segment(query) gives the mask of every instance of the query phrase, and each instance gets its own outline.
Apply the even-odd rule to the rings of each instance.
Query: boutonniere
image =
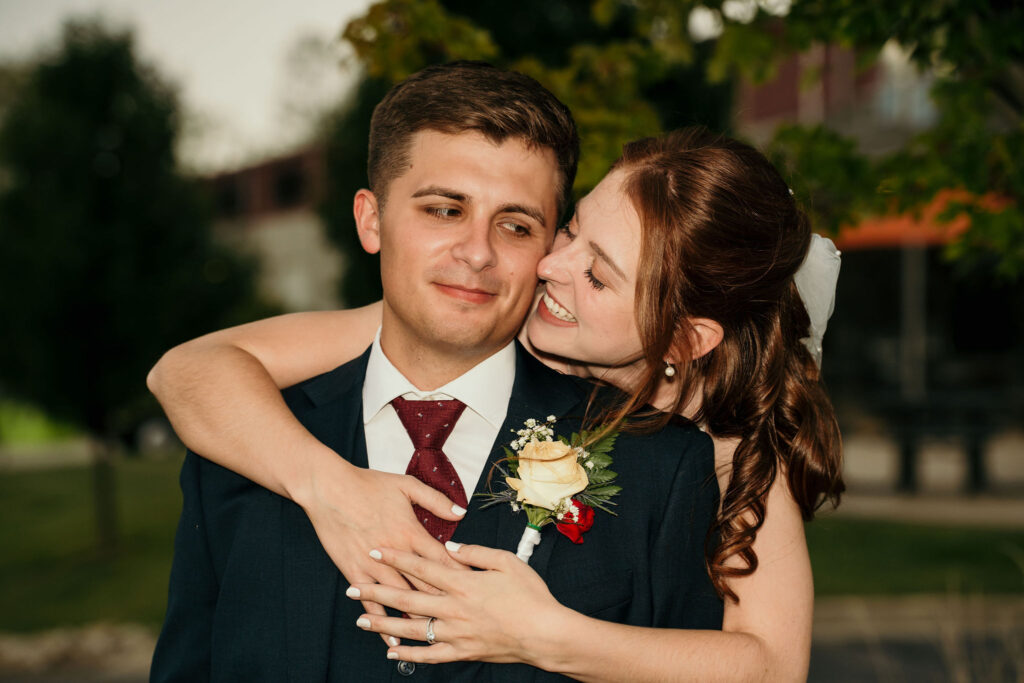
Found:
[[[504,502],[509,503],[514,512],[526,511],[527,526],[518,545],[517,556],[525,562],[532,555],[533,549],[540,541],[540,529],[546,525],[554,522],[558,530],[576,544],[583,543],[582,534],[593,526],[595,508],[614,514],[608,506],[615,505],[609,500],[622,489],[613,483],[618,474],[609,469],[612,463],[611,452],[618,432],[611,432],[593,443],[588,443],[594,431],[574,433],[568,438],[554,435],[555,416],[548,416],[547,421],[527,420],[524,428],[515,432],[517,436],[505,450],[506,459],[494,466],[504,477],[505,488],[484,494],[489,500],[484,507]]]

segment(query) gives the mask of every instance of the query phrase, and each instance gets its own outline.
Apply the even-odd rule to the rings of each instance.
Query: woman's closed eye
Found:
[[[584,272],[585,275],[591,284],[594,289],[599,291],[605,288],[606,285],[601,281],[596,278],[593,273],[592,267],[588,267]]]

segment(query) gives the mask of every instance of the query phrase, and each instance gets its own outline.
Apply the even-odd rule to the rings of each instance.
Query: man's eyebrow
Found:
[[[603,261],[621,278],[625,281],[629,280],[621,268],[613,261],[609,255],[605,252],[593,241],[589,241],[588,243],[590,247],[598,257]]]
[[[446,188],[439,186],[429,186],[416,191],[411,198],[419,198],[427,196],[442,196],[457,201],[466,201],[469,197],[465,194],[452,189]]]
[[[547,228],[547,223],[543,213],[540,209],[534,207],[526,206],[519,204],[509,204],[501,207],[501,213],[519,213],[528,216],[541,225],[542,228]]]
[[[411,198],[419,198],[429,196],[441,196],[456,201],[464,202],[473,200],[470,196],[456,190],[439,186],[429,186],[415,191]],[[519,213],[527,216],[546,228],[547,224],[543,211],[538,208],[520,204],[507,204],[500,207],[499,213]]]

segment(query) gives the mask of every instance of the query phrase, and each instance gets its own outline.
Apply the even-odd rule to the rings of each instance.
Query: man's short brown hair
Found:
[[[556,188],[559,214],[563,214],[569,205],[579,154],[579,140],[574,121],[568,108],[533,78],[517,72],[504,70],[482,62],[459,61],[425,68],[393,87],[374,110],[371,122],[367,171],[370,187],[383,207],[390,183],[408,168],[412,135],[421,130],[431,130],[452,135],[474,130],[498,144],[512,138],[521,140],[531,147],[552,149],[558,162],[561,186]]]

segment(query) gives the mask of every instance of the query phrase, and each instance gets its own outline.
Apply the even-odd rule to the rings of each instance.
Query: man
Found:
[[[533,297],[536,265],[549,247],[560,212],[565,209],[575,171],[578,142],[566,107],[528,77],[479,64],[459,63],[422,70],[394,88],[375,110],[371,130],[368,189],[357,193],[353,207],[363,248],[381,254],[383,317],[378,341],[360,359],[283,391],[286,402],[310,433],[357,466],[403,471],[436,457],[421,475],[428,481],[439,468],[449,475],[431,483],[470,508],[451,540],[514,549],[526,521],[503,505],[482,509],[472,492],[485,490],[489,463],[501,458],[501,446],[528,420],[557,415],[559,434],[578,429],[590,393],[587,387],[542,366],[513,341]],[[342,595],[346,587],[300,507],[190,453],[181,474],[185,500],[176,543],[167,617],[154,658],[152,680],[372,681],[411,676],[428,681],[560,679],[525,666],[466,663],[427,666],[387,660],[379,637],[354,627],[362,608]],[[721,614],[703,567],[703,540],[716,506],[709,439],[693,430],[669,430],[654,437],[620,437],[618,516],[602,513],[582,546],[548,533],[530,561],[562,603],[599,618],[651,626],[714,627]],[[431,404],[454,410],[443,426],[450,434],[442,446],[421,445],[414,424]],[[424,515],[424,525],[444,541],[455,525]]]

